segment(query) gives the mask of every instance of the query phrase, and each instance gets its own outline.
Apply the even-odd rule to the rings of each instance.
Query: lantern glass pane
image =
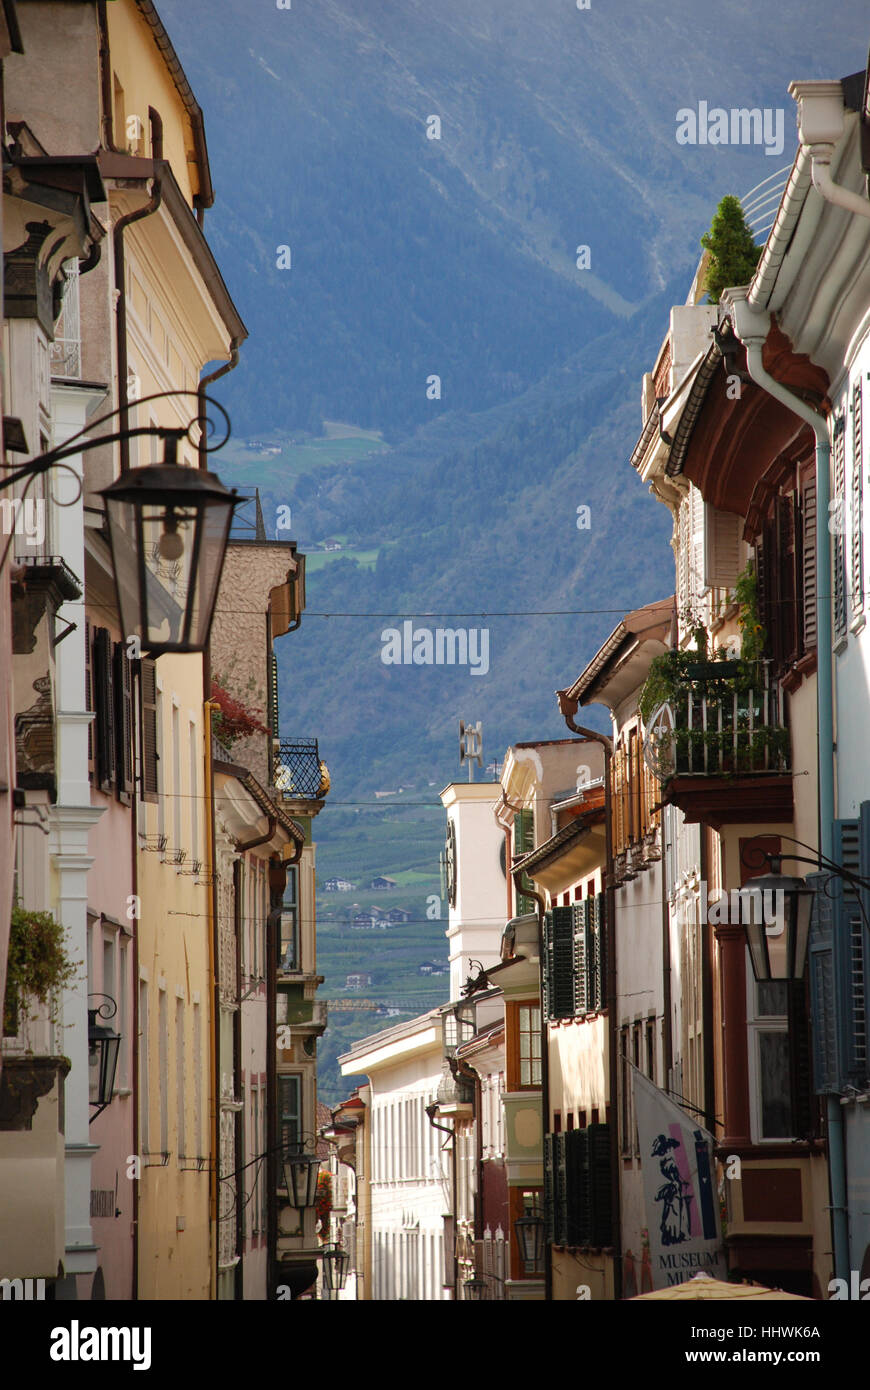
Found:
[[[200,516],[195,581],[192,587],[190,602],[190,640],[203,647],[207,640],[217,593],[233,510],[232,504],[212,501],[202,507]]]

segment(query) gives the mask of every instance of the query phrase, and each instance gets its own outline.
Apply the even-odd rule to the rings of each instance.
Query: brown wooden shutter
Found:
[[[817,640],[817,572],[816,567],[817,523],[816,483],[814,478],[806,481],[803,492],[802,524],[803,528],[802,563],[803,595],[803,643],[805,651],[815,650]]]
[[[133,767],[133,721],[132,663],[127,657],[124,643],[116,643],[114,649],[114,678],[117,790],[120,798],[129,801],[134,790]]]
[[[85,618],[85,707],[88,712],[94,712],[92,657],[93,632],[90,620]],[[94,720],[88,724],[88,771],[90,780],[94,781]]]
[[[97,784],[104,792],[113,792],[115,780],[115,712],[112,643],[110,633],[105,628],[94,629],[92,665],[93,673],[93,690],[95,710],[95,759]]]
[[[851,596],[853,613],[861,613],[864,607],[863,524],[863,481],[862,470],[863,454],[862,431],[862,388],[860,378],[855,384],[853,394],[853,421],[852,497]]]
[[[797,646],[795,548],[795,532],[793,498],[790,494],[776,498],[776,507],[779,589],[779,621],[777,625],[779,636],[778,665],[785,666],[797,657]]]
[[[834,504],[828,524],[832,531],[834,631],[835,640],[846,633],[846,607],[845,486],[845,420],[841,416],[834,426]]]
[[[152,658],[142,658],[140,665],[141,743],[141,796],[144,801],[153,803],[159,800],[156,663]]]

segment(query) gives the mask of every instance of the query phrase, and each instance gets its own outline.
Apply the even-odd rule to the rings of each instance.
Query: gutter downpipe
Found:
[[[543,975],[545,967],[543,925],[546,906],[543,895],[518,881],[523,871],[521,863],[517,868],[510,868],[516,895],[534,899],[538,907],[537,920],[537,943],[539,966],[539,982],[541,1029],[541,1107],[542,1129],[542,1164],[544,1138],[550,1131],[549,1038],[549,1023],[544,1006]],[[552,1301],[552,1247],[545,1235],[544,1246],[544,1265],[545,1301]]]
[[[205,470],[208,466],[206,443],[206,426],[207,417],[204,397],[207,389],[211,384],[230,372],[238,365],[240,349],[242,338],[232,337],[230,345],[231,355],[228,361],[212,372],[201,378],[197,386],[199,438],[197,451],[199,468]]]
[[[112,231],[114,266],[114,287],[117,292],[116,315],[116,353],[118,384],[118,428],[122,435],[119,443],[119,449],[122,473],[129,471],[130,463],[129,439],[122,436],[129,428],[129,408],[127,376],[128,372],[124,232],[128,226],[153,214],[159,209],[162,199],[162,170],[155,166],[150,200],[145,206],[122,216],[113,225]]]
[[[217,892],[216,838],[214,778],[212,747],[212,715],[219,707],[216,701],[206,700],[204,706],[205,771],[209,811],[207,818],[208,842],[208,872],[210,884],[209,900],[210,928],[208,935],[208,966],[213,1017],[209,1035],[211,1130],[210,1138],[213,1160],[209,1167],[209,1206],[210,1300],[216,1300],[218,1280],[218,1174],[220,1163],[220,1079],[218,1071],[220,1017],[219,985],[217,967],[219,945],[218,932],[219,926]]]
[[[431,1127],[442,1131],[449,1135],[451,1139],[452,1206],[453,1210],[453,1301],[458,1301],[458,1259],[456,1251],[456,1229],[458,1217],[458,1188],[456,1164],[456,1138],[455,1125],[449,1126],[437,1122],[434,1117],[439,1110],[437,1101],[425,1107],[425,1112]]]
[[[831,564],[830,533],[826,523],[830,507],[830,440],[826,418],[774,379],[763,366],[762,351],[770,326],[769,314],[750,307],[747,288],[727,289],[722,301],[731,307],[734,330],[747,349],[747,367],[754,382],[812,427],[815,435],[815,468],[817,513],[816,542],[817,583],[829,589],[824,602],[817,602],[818,790],[819,846],[822,855],[833,861],[833,825],[835,814],[832,627],[830,589]],[[834,1275],[848,1279],[849,1251],[843,1114],[837,1096],[827,1096],[827,1127]]]
[[[561,714],[569,730],[582,738],[600,743],[604,751],[606,892],[608,937],[607,966],[608,1065],[610,1125],[611,1196],[613,1215],[612,1239],[613,1255],[614,1301],[622,1298],[621,1207],[619,1136],[619,1124],[617,998],[617,972],[615,898],[613,863],[611,763],[613,749],[613,739],[596,731],[576,724],[574,717],[578,709],[578,701],[563,690],[556,692]]]

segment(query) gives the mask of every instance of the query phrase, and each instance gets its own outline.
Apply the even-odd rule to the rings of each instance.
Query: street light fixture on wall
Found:
[[[744,847],[741,859],[747,866],[758,867],[765,862],[771,871],[749,880],[739,892],[741,921],[744,925],[755,978],[760,982],[776,980],[800,981],[805,973],[814,901],[817,890],[803,879],[781,873],[782,858],[812,865],[815,869],[860,888],[870,888],[869,883],[819,854],[813,860],[797,855],[770,852],[751,842]]]
[[[97,1023],[97,1018],[109,1019],[116,1015],[117,1007],[115,1000],[104,994],[90,994],[88,998],[101,998],[105,1002],[88,1010],[88,1048],[89,1102],[95,1109],[91,1122],[111,1103],[121,1040],[121,1036],[111,1028]]]
[[[211,472],[177,465],[178,444],[186,437],[192,445],[191,430],[200,424],[199,413],[183,427],[156,426],[138,427],[87,439],[82,436],[121,413],[115,410],[92,421],[60,447],[44,452],[0,481],[0,490],[24,481],[24,493],[34,479],[55,466],[73,472],[80,489],[76,497],[64,505],[72,505],[81,496],[81,479],[65,460],[110,443],[141,436],[156,437],[164,441],[164,462],[124,471],[118,479],[100,492],[105,502],[119,613],[124,638],[137,637],[141,651],[150,655],[201,652],[207,644],[234,508],[240,499]],[[136,402],[138,406],[160,399],[191,395],[214,406],[224,418],[225,432],[219,442],[203,448],[209,454],[224,446],[230,434],[229,417],[219,402],[191,391],[157,392]]]
[[[543,1260],[544,1252],[545,1222],[540,1214],[527,1214],[513,1222],[521,1258],[525,1265],[534,1269],[538,1268]]]
[[[334,1295],[345,1288],[346,1281],[350,1262],[349,1255],[341,1246],[335,1245],[324,1248],[321,1253],[324,1289],[329,1294]]]
[[[298,1210],[310,1209],[317,1204],[317,1183],[321,1161],[316,1154],[307,1151],[303,1144],[298,1144],[292,1148],[283,1150],[282,1164],[286,1189],[290,1205]]]

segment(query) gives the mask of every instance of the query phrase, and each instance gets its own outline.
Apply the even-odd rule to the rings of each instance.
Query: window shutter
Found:
[[[591,1225],[591,1207],[589,1185],[588,1132],[584,1129],[568,1131],[565,1135],[567,1182],[567,1245],[580,1246],[589,1244]]]
[[[740,543],[744,519],[733,513],[720,510],[705,501],[704,506],[704,583],[709,587],[729,589],[735,585],[740,568]]]
[[[606,894],[601,892],[592,901],[594,953],[594,985],[591,1006],[596,1011],[603,1011],[607,1006],[607,943]]]
[[[568,1175],[566,1133],[560,1133],[554,1136],[554,1244],[561,1246],[568,1245]]]
[[[795,547],[794,498],[790,494],[776,498],[776,515],[777,529],[779,621],[776,625],[779,664],[784,665],[792,661],[797,654]]]
[[[681,501],[678,517],[678,608],[680,616],[683,620],[688,609],[690,600],[689,582],[690,560],[690,546],[689,499],[685,498]]]
[[[548,989],[549,1018],[573,1017],[574,1011],[574,915],[572,907],[553,907],[548,915],[551,919],[549,930],[550,947],[546,963],[549,976]]]
[[[834,434],[834,503],[828,525],[833,528],[832,542],[833,578],[834,638],[844,636],[846,629],[845,519],[845,420],[841,415],[835,423]]]
[[[612,1244],[612,1224],[611,1166],[610,1132],[608,1124],[596,1124],[588,1127],[588,1153],[591,1224],[589,1244],[596,1247],[605,1247]]]
[[[555,1161],[556,1135],[549,1133],[544,1135],[543,1156],[544,1198],[545,1231],[547,1244],[555,1244],[556,1216]]]
[[[694,485],[690,485],[689,502],[690,506],[689,515],[691,538],[689,555],[690,561],[689,587],[690,591],[690,605],[696,606],[705,590],[704,561],[705,530],[704,523],[704,503],[701,493]]]
[[[274,739],[280,737],[278,705],[278,672],[277,659],[274,651],[270,651],[268,661],[268,698],[269,702],[268,717],[269,728]]]
[[[85,618],[85,709],[90,712],[94,711],[92,656],[93,632],[90,620]],[[87,752],[89,777],[93,780],[94,770],[94,720],[88,723],[88,748]]]
[[[114,666],[113,675],[115,710],[117,789],[120,797],[129,799],[133,792],[133,784],[132,691],[132,663],[127,657],[123,642],[114,645]]]
[[[573,935],[574,1003],[573,1011],[575,1016],[584,1016],[590,1008],[589,999],[589,943],[588,900],[575,902],[572,907],[574,928]]]
[[[93,688],[95,711],[95,756],[97,785],[105,792],[114,792],[115,764],[114,689],[112,643],[108,630],[99,627],[94,630],[93,651]]]
[[[815,889],[809,947],[809,963],[814,1090],[818,1095],[838,1091],[840,1077],[837,1003],[836,998],[834,952],[834,904],[826,892],[829,877],[826,873],[807,874],[807,885]]]
[[[524,809],[514,814],[514,860],[534,849],[534,828],[533,813],[531,809]],[[538,911],[535,900],[520,893],[516,899],[516,910],[518,916]],[[521,873],[521,884],[531,890],[532,883],[527,874]]]
[[[864,603],[863,582],[863,478],[862,474],[863,452],[862,427],[862,386],[860,378],[855,384],[853,392],[853,412],[852,505],[852,610],[855,614],[863,611]]]
[[[140,665],[141,743],[141,793],[143,801],[155,803],[159,797],[156,662],[152,658],[142,658]]]
[[[868,1079],[868,1043],[866,993],[866,978],[867,940],[857,888],[844,882],[840,898],[841,916],[835,946],[839,946],[838,972],[840,980],[840,998],[843,1012],[844,1068],[846,1083],[862,1088]],[[860,819],[835,821],[834,860],[856,875],[862,875],[862,858],[866,859],[870,828],[866,812],[870,810],[870,802],[862,804]],[[865,893],[864,912],[868,908]]]
[[[803,603],[803,643],[805,651],[812,651],[817,645],[817,615],[816,532],[817,522],[816,483],[813,479],[806,482],[803,492],[802,522],[803,530],[802,559]]]
[[[842,1092],[847,1086],[862,1088],[868,1079],[868,1054],[870,1050],[867,1010],[867,983],[870,946],[856,890],[839,878],[824,873],[807,875],[807,882],[816,887],[810,941],[810,971],[814,1083],[817,1094]],[[860,819],[839,820],[834,823],[834,861],[857,875],[865,872],[863,865],[870,865],[870,801],[862,804]]]

